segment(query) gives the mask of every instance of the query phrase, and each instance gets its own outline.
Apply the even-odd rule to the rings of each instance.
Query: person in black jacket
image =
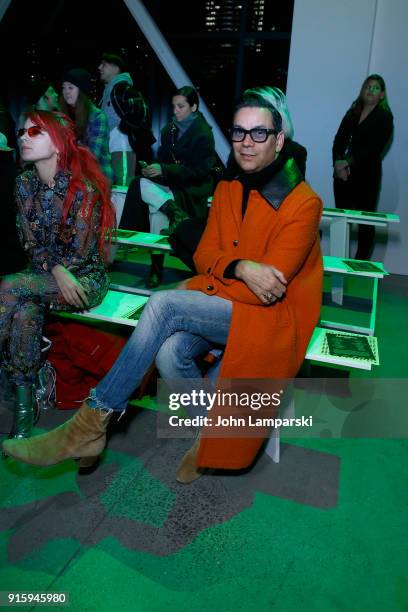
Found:
[[[161,133],[161,145],[158,152],[157,162],[142,166],[142,177],[136,177],[129,188],[119,226],[124,229],[144,229],[140,222],[140,205],[148,204],[150,232],[157,234],[166,232],[172,234],[180,222],[185,219],[205,220],[208,212],[207,199],[212,193],[214,185],[214,177],[212,172],[216,159],[212,129],[198,110],[199,102],[198,94],[193,87],[186,86],[177,90],[173,96],[172,101],[174,114],[171,122],[164,127]],[[153,254],[150,272],[147,285],[150,289],[160,285],[164,258],[163,254]]]
[[[138,121],[148,117],[148,109],[140,92],[134,88],[132,77],[126,70],[125,60],[119,55],[108,53],[103,53],[101,62],[98,67],[101,79],[105,84],[100,106],[107,116],[109,131],[109,150],[111,154],[112,166],[114,177],[114,184],[127,186],[135,175],[136,161],[136,155],[140,155],[140,148],[136,149],[135,142],[132,138],[127,119],[127,115],[138,115]],[[141,139],[145,140],[145,130],[142,130]]]
[[[381,76],[376,73],[367,77],[362,86],[359,97],[355,100],[341,122],[333,143],[334,191],[336,208],[367,211],[375,211],[381,184],[382,160],[382,155],[391,137],[393,129],[393,116],[387,102],[385,82]],[[355,258],[362,260],[369,259],[373,246],[375,234],[374,226],[358,224],[358,246]]]

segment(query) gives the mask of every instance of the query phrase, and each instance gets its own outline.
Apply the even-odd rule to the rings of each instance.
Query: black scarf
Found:
[[[249,193],[251,190],[255,190],[259,191],[264,186],[283,168],[287,160],[286,156],[280,153],[276,159],[270,164],[258,172],[250,173],[245,173],[238,165],[235,160],[231,160],[230,164],[226,171],[225,178],[227,180],[239,180],[243,185],[242,208],[242,218],[244,218],[247,206]]]

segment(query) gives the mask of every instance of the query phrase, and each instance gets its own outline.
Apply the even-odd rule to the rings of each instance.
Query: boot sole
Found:
[[[78,465],[78,469],[88,469],[92,467],[96,466],[100,459],[100,455],[96,455],[98,456],[83,457],[79,458],[76,459]]]

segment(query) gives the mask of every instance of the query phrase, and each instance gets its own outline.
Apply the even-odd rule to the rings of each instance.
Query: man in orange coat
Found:
[[[106,427],[112,413],[124,411],[130,396],[140,383],[146,371],[155,360],[162,378],[197,378],[201,375],[194,358],[216,346],[225,346],[220,375],[221,379],[238,378],[278,379],[294,377],[301,366],[312,332],[319,319],[323,271],[318,232],[322,202],[304,181],[293,159],[280,154],[284,143],[281,115],[264,98],[255,96],[243,100],[235,111],[231,136],[235,161],[230,176],[220,182],[215,193],[207,226],[194,258],[199,274],[191,279],[183,290],[157,292],[150,299],[132,335],[112,369],[97,386],[75,416],[56,430],[28,440],[8,441],[3,444],[5,452],[21,460],[38,465],[49,465],[71,457],[82,457],[82,465],[89,465],[104,448]],[[263,439],[227,437],[219,438],[207,437],[205,427],[203,434],[181,461],[177,474],[178,481],[188,483],[201,475],[202,468],[240,469],[251,464]]]

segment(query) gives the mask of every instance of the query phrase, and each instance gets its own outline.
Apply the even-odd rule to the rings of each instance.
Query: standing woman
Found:
[[[74,126],[70,119],[61,114],[44,111],[28,112],[24,126],[19,132],[22,160],[34,163],[33,169],[23,172],[16,180],[17,222],[21,241],[29,260],[28,267],[22,272],[4,277],[0,287],[0,345],[1,367],[16,388],[16,400],[13,427],[9,437],[29,437],[33,426],[33,386],[40,363],[40,345],[45,314],[48,309],[73,311],[87,309],[100,303],[107,292],[109,283],[104,262],[106,235],[115,225],[115,216],[109,196],[109,184],[94,158],[86,148],[77,144]]]
[[[113,174],[111,162],[111,156],[109,152],[109,129],[106,115],[103,111],[95,106],[89,96],[91,92],[91,76],[87,71],[80,68],[74,68],[65,73],[62,80],[62,89],[61,110],[75,122],[77,133],[79,140],[82,144],[90,149],[97,159],[103,172],[109,181],[113,182]]]
[[[391,137],[393,128],[393,117],[387,101],[385,83],[382,77],[376,73],[367,77],[362,86],[359,97],[355,100],[343,119],[334,140],[333,146],[334,186],[335,203],[337,208],[368,211],[375,211],[381,184],[382,160],[382,155]],[[363,260],[369,259],[373,247],[375,232],[374,226],[358,224],[358,246],[355,258]]]
[[[198,108],[199,100],[197,91],[192,86],[184,86],[176,91],[172,97],[173,115],[172,120],[161,131],[161,144],[158,151],[157,162],[143,167],[141,172],[143,177],[136,177],[129,188],[120,225],[123,229],[143,229],[138,222],[138,208],[142,203],[148,204],[150,232],[157,234],[168,228],[168,233],[172,233],[180,222],[187,218],[205,220],[208,213],[207,201],[213,190],[214,180],[211,172],[216,161],[214,139],[211,128]],[[148,288],[156,288],[161,282],[164,254],[152,255],[152,263],[147,284]]]

